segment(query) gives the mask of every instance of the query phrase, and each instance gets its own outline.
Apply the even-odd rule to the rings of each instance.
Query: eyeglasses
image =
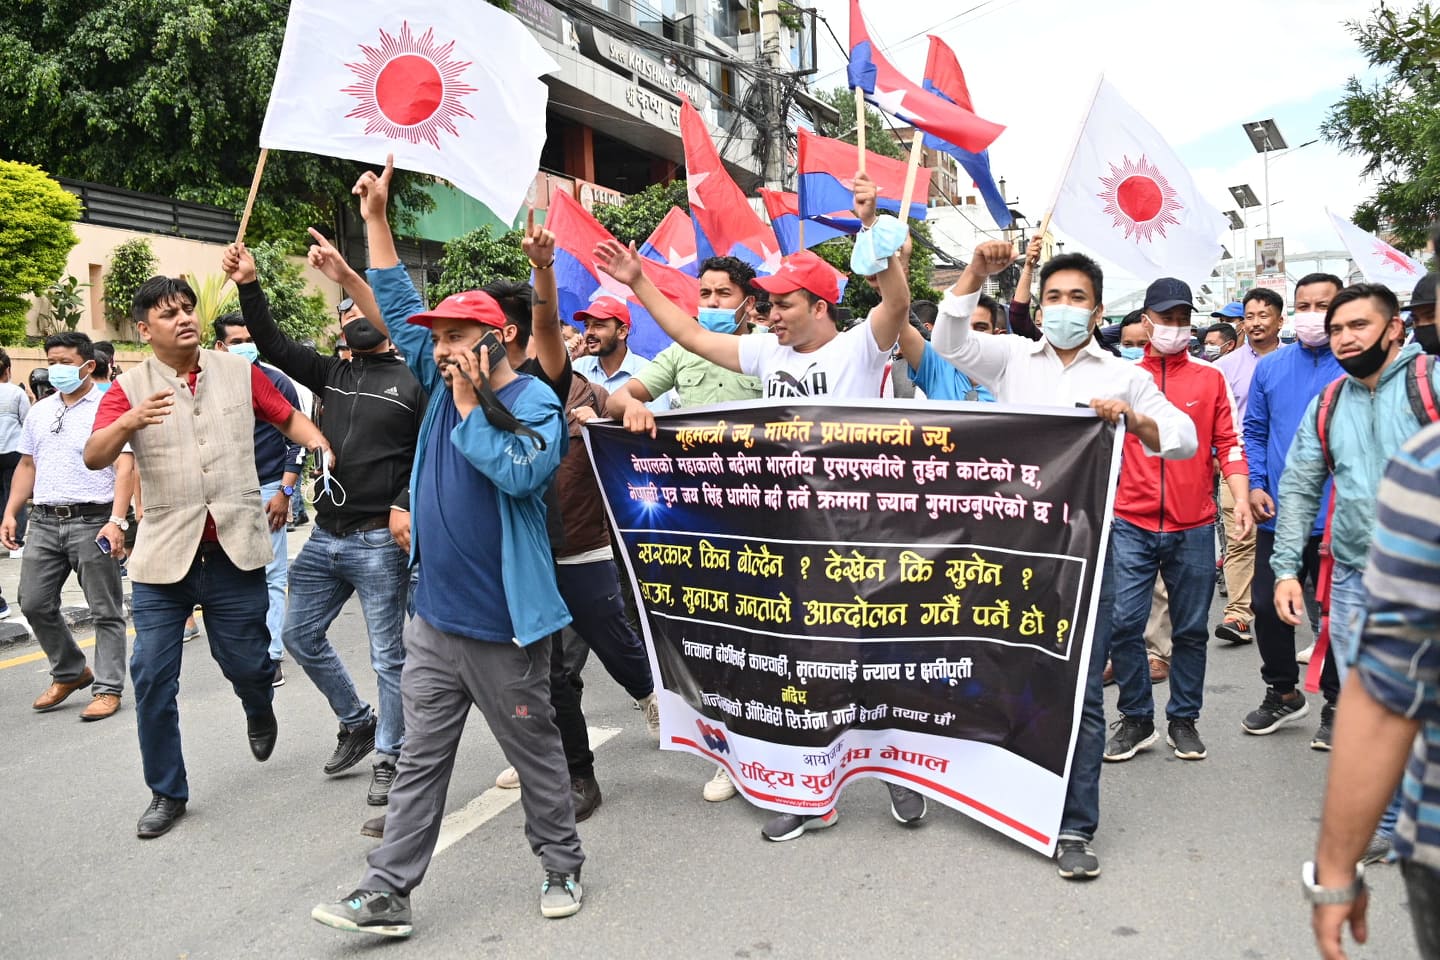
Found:
[[[345,314],[355,307],[355,303],[353,299],[348,297],[340,301],[337,307],[337,313],[342,319]]]
[[[52,425],[51,430],[52,434],[59,435],[62,431],[64,418],[70,408],[71,407],[62,403],[60,412],[55,419]]]

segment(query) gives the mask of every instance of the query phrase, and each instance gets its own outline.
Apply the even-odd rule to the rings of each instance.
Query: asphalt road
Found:
[[[166,960],[263,958],[420,957],[725,957],[1188,958],[1283,960],[1316,956],[1298,884],[1299,866],[1313,849],[1327,756],[1308,749],[1311,723],[1260,739],[1242,734],[1238,722],[1262,694],[1255,648],[1212,644],[1203,733],[1211,758],[1197,764],[1178,761],[1163,745],[1104,771],[1100,852],[1105,875],[1088,885],[1061,881],[1050,862],[951,810],[935,805],[919,828],[903,829],[890,818],[882,783],[864,780],[845,792],[837,828],[777,845],[758,835],[767,814],[738,800],[709,805],[699,794],[712,769],[695,757],[656,751],[628,698],[592,661],[585,698],[591,724],[606,741],[595,750],[605,804],[580,830],[587,853],[584,910],[572,919],[544,920],[537,906],[541,869],[525,843],[520,808],[493,794],[474,804],[412,898],[416,927],[410,941],[392,942],[329,930],[308,919],[310,907],[351,891],[373,842],[360,836],[369,763],[335,779],[320,771],[334,743],[335,724],[321,696],[297,669],[276,693],[281,736],[273,759],[260,766],[247,753],[243,714],[201,640],[186,647],[180,710],[192,793],[189,813],[168,837],[140,842],[132,831],[150,796],[142,780],[131,703],[103,723],[79,723],[83,695],[52,714],[34,715],[28,705],[48,681],[35,645],[9,646],[0,655],[0,787],[5,823],[0,855],[0,957]],[[1415,955],[1398,871],[1372,869],[1372,943],[1350,956],[1404,960]],[[467,730],[446,810],[460,811],[490,787],[504,760],[478,715]],[[332,633],[367,696],[374,696],[361,619],[353,600]]]

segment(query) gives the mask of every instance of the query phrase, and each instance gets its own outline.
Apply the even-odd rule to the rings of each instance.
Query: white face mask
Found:
[[[1326,322],[1326,316],[1325,312],[1311,311],[1309,312],[1298,312],[1293,315],[1293,326],[1297,339],[1306,346],[1317,347],[1328,342],[1329,338],[1328,326]]]
[[[1191,339],[1191,327],[1174,327],[1151,322],[1151,346],[1159,353],[1167,355],[1177,354],[1188,349]]]
[[[1203,355],[1206,360],[1213,361],[1218,359],[1221,355],[1222,347],[1217,344],[1207,344],[1203,346]]]

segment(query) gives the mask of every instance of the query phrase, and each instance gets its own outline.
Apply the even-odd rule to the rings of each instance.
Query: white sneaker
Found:
[[[521,786],[518,774],[514,767],[506,767],[497,777],[495,783],[496,787],[503,789],[517,789]]]
[[[706,801],[715,802],[722,802],[735,796],[737,791],[726,770],[722,767],[718,767],[715,776],[705,784],[703,791],[703,797]]]
[[[1297,663],[1306,664],[1310,662],[1314,649],[1315,644],[1312,643],[1302,650],[1297,652],[1296,657]]]
[[[653,692],[638,702],[644,714],[647,730],[652,740],[658,744],[661,740],[659,708],[657,694]]]

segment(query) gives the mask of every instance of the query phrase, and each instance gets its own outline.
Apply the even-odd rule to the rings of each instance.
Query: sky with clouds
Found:
[[[990,149],[993,171],[1007,181],[1007,195],[1035,225],[1043,216],[1099,73],[1160,131],[1188,167],[1206,199],[1222,211],[1236,207],[1226,187],[1249,182],[1263,202],[1264,164],[1242,129],[1244,122],[1273,118],[1292,147],[1320,137],[1319,127],[1351,75],[1365,75],[1366,65],[1345,23],[1369,15],[1376,0],[1209,0],[1205,4],[1149,0],[955,0],[861,0],[872,37],[901,71],[918,82],[922,74],[930,32],[951,45],[963,69],[978,114],[1008,127]],[[1363,161],[1322,140],[1289,155],[1272,153],[1270,164],[1271,235],[1285,237],[1287,253],[1342,248],[1324,213],[1327,206],[1346,217],[1374,190],[1361,176]],[[821,26],[817,89],[844,84],[844,54]],[[842,42],[847,42],[849,0],[814,0]],[[1128,291],[1143,283],[1111,265],[1109,287]],[[1249,210],[1250,242],[1264,235],[1264,209]]]

